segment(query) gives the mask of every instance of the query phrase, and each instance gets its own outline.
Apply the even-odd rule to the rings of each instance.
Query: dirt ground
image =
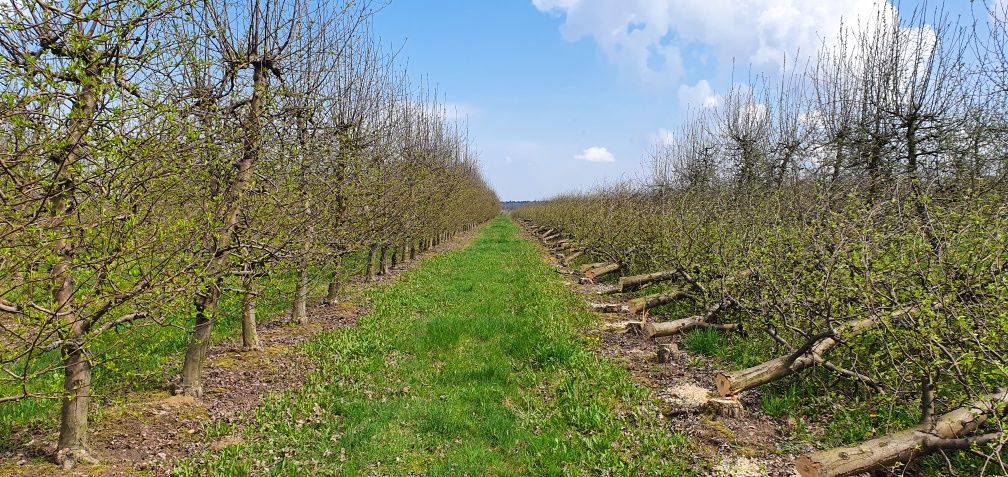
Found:
[[[624,325],[629,322],[642,320],[640,316],[631,316],[627,310],[615,313],[601,313],[603,324],[585,332],[600,341],[599,353],[620,363],[629,370],[637,381],[650,389],[659,401],[670,430],[685,433],[695,447],[691,464],[698,474],[725,477],[797,476],[792,463],[798,454],[811,449],[801,445],[781,445],[790,441],[794,424],[786,419],[774,419],[761,412],[759,390],[744,392],[738,400],[741,412],[737,415],[720,412],[707,405],[709,398],[717,396],[714,386],[714,375],[717,371],[709,360],[681,349],[681,336],[665,337],[651,340]],[[543,256],[564,279],[568,286],[592,304],[620,304],[626,300],[618,294],[610,293],[611,286],[584,282],[577,271],[565,266],[557,257],[543,246]],[[667,362],[658,362],[657,351],[662,344],[673,350]],[[530,232],[524,231],[526,239],[539,242]],[[649,320],[665,322],[666,317],[654,316]]]
[[[53,431],[48,429],[22,429],[17,432],[14,441],[24,443],[15,451],[0,455],[0,475],[5,477],[110,476],[169,475],[177,460],[197,455],[209,449],[217,451],[242,442],[242,429],[254,416],[254,411],[265,396],[271,393],[280,393],[298,387],[313,370],[312,362],[296,352],[298,345],[325,331],[355,326],[358,318],[370,312],[361,299],[347,299],[336,305],[319,304],[309,309],[310,322],[305,325],[293,325],[284,317],[260,324],[259,331],[262,351],[241,351],[240,338],[213,346],[208,355],[209,364],[204,372],[204,395],[201,399],[171,395],[174,382],[165,382],[162,390],[128,395],[123,404],[100,409],[103,417],[92,424],[90,439],[93,454],[101,462],[94,465],[80,465],[67,472],[52,463],[55,447]],[[359,298],[365,288],[392,280],[427,256],[465,247],[478,233],[480,228],[459,235],[370,281],[363,280],[347,285],[343,294]]]

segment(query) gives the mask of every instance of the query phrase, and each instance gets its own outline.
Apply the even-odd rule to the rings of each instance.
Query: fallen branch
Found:
[[[726,324],[710,323],[710,320],[718,315],[727,308],[734,306],[735,301],[729,298],[727,298],[709,309],[705,314],[692,316],[667,322],[655,323],[649,323],[644,327],[644,331],[648,338],[653,338],[669,336],[679,333],[684,333],[697,328],[710,328],[719,329],[727,331],[735,331],[739,326],[735,324]]]
[[[602,330],[612,333],[627,333],[636,334],[640,333],[642,322],[638,321],[622,321],[618,322],[614,322],[603,325]]]
[[[584,272],[585,275],[588,279],[593,280],[618,271],[621,267],[618,263],[613,262],[609,262],[599,265],[598,267],[592,268]]]
[[[600,313],[617,313],[623,311],[625,308],[623,304],[617,303],[592,303],[588,305],[592,311]]]
[[[674,280],[682,277],[682,274],[677,271],[663,271],[638,275],[621,277],[617,285],[621,293],[629,292],[649,284],[664,281]]]
[[[682,299],[690,296],[690,293],[684,290],[674,290],[669,292],[651,295],[634,299],[628,302],[628,308],[630,313],[634,314]]]
[[[583,264],[577,268],[582,273],[586,273],[588,270],[599,267],[604,265],[609,262],[596,262],[592,263]]]
[[[1002,388],[987,396],[935,418],[930,423],[866,441],[857,445],[820,451],[802,455],[795,462],[796,471],[803,477],[838,477],[854,475],[891,465],[909,462],[921,456],[940,450],[965,450],[1004,438],[1001,432],[973,435],[985,422],[996,415],[1005,415],[1008,408],[1008,388]]]
[[[808,339],[802,347],[788,355],[779,357],[744,370],[728,373],[718,373],[714,379],[719,393],[723,396],[730,396],[785,377],[818,364],[824,364],[826,354],[841,342],[841,337],[849,338],[878,327],[882,322],[882,314],[873,317],[844,323],[834,329]],[[909,308],[894,313],[892,317],[900,317],[908,313],[913,308]]]
[[[579,251],[576,251],[570,255],[564,256],[564,262],[568,264],[569,264],[576,260],[583,255],[583,251],[577,250]]]

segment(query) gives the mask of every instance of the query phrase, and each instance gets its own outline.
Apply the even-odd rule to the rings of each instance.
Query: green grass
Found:
[[[764,411],[771,417],[778,418],[795,414],[799,409],[801,405],[801,390],[793,384],[777,392],[766,392],[761,394],[761,405]]]
[[[703,328],[688,331],[683,340],[683,344],[686,349],[707,356],[720,356],[726,345],[727,339],[721,335],[723,333],[713,329]]]
[[[93,421],[100,421],[105,406],[130,399],[130,395],[159,388],[180,372],[182,358],[189,340],[193,313],[188,299],[180,299],[172,304],[176,306],[162,311],[172,326],[146,325],[106,334],[97,338],[92,346],[91,353],[96,359],[94,374],[95,403],[91,408]],[[11,437],[17,430],[29,427],[52,433],[58,428],[60,402],[56,399],[31,398],[0,405],[0,451],[12,449],[18,445]],[[290,306],[296,279],[295,273],[277,273],[262,281],[269,284],[258,298],[258,316],[260,323],[276,318]],[[240,335],[241,296],[229,293],[222,296],[218,316],[213,329],[213,342],[218,343]],[[32,392],[56,395],[62,386],[63,376],[61,370],[45,374],[30,383]],[[344,280],[353,274],[361,274],[364,258],[352,256],[345,259]],[[326,283],[322,276],[312,282],[310,297],[324,294]],[[37,366],[55,363],[60,359],[58,349],[41,358]],[[0,395],[16,393],[17,389],[15,383],[0,383]],[[312,275],[320,275],[319,271],[313,270]]]
[[[255,423],[245,430],[245,444],[183,463],[175,470],[181,475],[689,475],[679,461],[688,452],[686,436],[668,430],[658,417],[649,392],[634,384],[626,371],[597,355],[577,330],[596,319],[541,260],[534,245],[517,237],[517,226],[500,216],[467,249],[432,257],[394,283],[370,293],[374,311],[355,328],[321,334],[300,349],[319,366],[300,389],[270,398],[259,409]]]

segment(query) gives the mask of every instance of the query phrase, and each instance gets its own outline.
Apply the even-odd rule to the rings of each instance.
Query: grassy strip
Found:
[[[578,330],[594,318],[541,260],[534,245],[518,238],[516,225],[503,217],[496,219],[469,248],[433,257],[392,285],[375,290],[370,296],[375,310],[355,328],[322,334],[301,349],[320,366],[301,389],[270,399],[260,407],[255,424],[247,429],[244,443],[180,465],[179,475],[335,475],[687,475],[678,460],[687,447],[686,436],[669,432],[656,416],[649,393],[633,383],[626,370],[597,356]]]

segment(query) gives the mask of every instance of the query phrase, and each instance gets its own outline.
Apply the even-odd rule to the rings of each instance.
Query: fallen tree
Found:
[[[591,263],[583,264],[578,267],[579,271],[583,274],[590,270],[594,268],[600,267],[606,264],[608,262],[595,262]]]
[[[576,250],[572,254],[564,256],[564,259],[565,263],[569,264],[576,260],[582,256],[584,252],[580,250]]]
[[[734,331],[740,326],[736,324],[730,324],[712,323],[711,320],[727,309],[735,305],[735,301],[727,297],[726,299],[712,307],[702,315],[696,315],[667,322],[654,323],[650,322],[644,325],[644,332],[648,338],[654,338],[674,335],[680,333],[684,333],[697,328],[711,328],[729,331]]]
[[[682,299],[691,296],[689,292],[685,290],[678,289],[667,292],[651,295],[634,299],[628,302],[628,310],[633,314]]]
[[[590,280],[594,280],[615,272],[621,269],[621,265],[614,262],[606,262],[584,271],[584,275]]]
[[[653,283],[664,281],[676,280],[682,277],[682,273],[678,270],[670,270],[638,275],[621,277],[617,285],[621,293],[633,291],[643,286]]]
[[[883,323],[881,314],[869,318],[847,322],[818,335],[810,337],[803,346],[791,353],[743,370],[730,373],[719,373],[715,375],[715,383],[719,393],[723,396],[731,396],[790,375],[818,364],[826,364],[825,355],[841,342],[842,338],[849,338],[876,328]],[[829,365],[832,370],[857,378],[870,384],[874,381],[853,371]],[[914,308],[908,308],[891,314],[893,318],[902,318]]]
[[[907,463],[923,455],[942,450],[968,450],[974,447],[1005,439],[1005,432],[1001,430],[976,435],[977,431],[993,417],[1006,415],[1008,407],[1008,386],[933,419],[928,423],[909,429],[866,441],[857,445],[820,451],[802,455],[795,462],[796,471],[803,477],[839,477],[853,475],[896,464]]]

